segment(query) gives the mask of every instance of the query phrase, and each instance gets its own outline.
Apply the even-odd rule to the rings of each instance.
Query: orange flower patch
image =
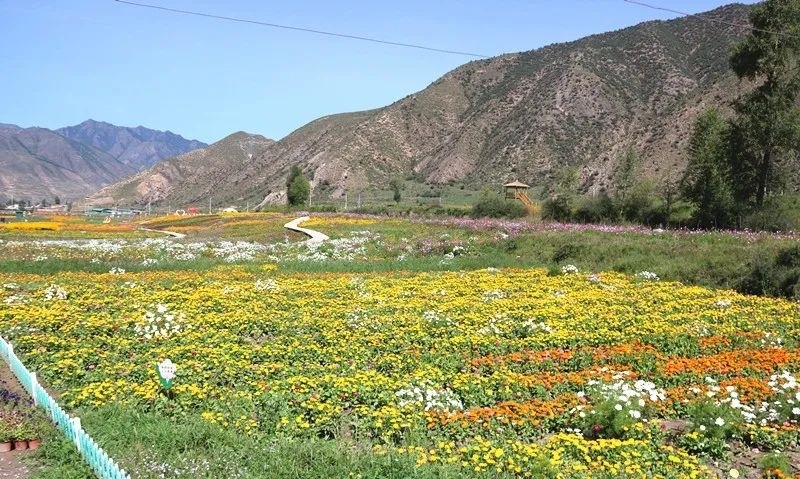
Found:
[[[747,371],[765,373],[771,373],[784,366],[798,360],[798,353],[779,348],[761,350],[743,350],[731,351],[695,358],[668,358],[664,365],[664,374],[668,376],[681,374],[692,373],[700,375],[708,374],[731,375],[738,375]]]
[[[437,425],[476,423],[485,423],[493,420],[514,425],[525,423],[529,425],[539,425],[543,420],[553,418],[565,413],[579,404],[581,400],[574,394],[562,394],[551,400],[532,399],[524,402],[506,401],[491,407],[480,407],[453,413],[430,413],[429,417],[431,424]]]

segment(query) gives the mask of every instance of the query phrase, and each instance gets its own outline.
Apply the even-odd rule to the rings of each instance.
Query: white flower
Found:
[[[800,416],[800,407],[794,407],[792,410],[792,414],[799,416]]]
[[[637,410],[630,410],[629,413],[634,419],[640,419],[641,417],[641,412]]]
[[[725,424],[725,420],[723,418],[719,417],[715,420],[715,424],[718,426],[722,426]]]
[[[659,277],[655,273],[647,271],[640,271],[634,275],[635,278],[640,280],[649,281],[659,281]]]
[[[616,404],[615,406],[615,410],[617,411],[621,411],[623,408],[624,407],[620,404]]]
[[[579,272],[578,268],[575,265],[569,264],[562,266],[561,270],[563,274],[574,274]]]

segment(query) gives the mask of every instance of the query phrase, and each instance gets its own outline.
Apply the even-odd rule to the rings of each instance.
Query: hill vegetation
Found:
[[[733,4],[693,17],[651,22],[566,43],[468,63],[434,81],[429,87],[381,109],[321,117],[254,155],[252,160],[231,170],[229,160],[220,157],[204,181],[179,182],[170,186],[170,192],[158,201],[174,203],[202,197],[203,192],[213,189],[218,202],[285,203],[285,183],[290,166],[298,166],[311,181],[312,198],[336,200],[370,191],[389,191],[392,179],[403,178],[417,185],[460,185],[474,191],[518,178],[548,198],[565,168],[574,169],[576,194],[595,196],[620,189],[619,165],[631,150],[638,160],[632,175],[650,179],[653,190],[662,191],[679,180],[687,162],[687,148],[694,118],[710,105],[729,112],[729,105],[747,85],[738,83],[727,62],[731,45],[747,33],[730,24],[747,24],[748,6]],[[105,197],[129,199],[108,189]]]

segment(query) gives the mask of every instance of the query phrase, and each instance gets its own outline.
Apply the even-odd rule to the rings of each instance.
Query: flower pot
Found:
[[[39,448],[41,444],[41,440],[40,439],[36,439],[34,440],[28,440],[28,449],[33,450],[37,449]]]
[[[24,450],[28,449],[28,442],[25,440],[15,440],[14,443],[14,449],[17,450]]]
[[[8,452],[12,450],[13,446],[13,442],[9,441],[5,441],[7,442],[0,442],[0,453],[4,452]]]

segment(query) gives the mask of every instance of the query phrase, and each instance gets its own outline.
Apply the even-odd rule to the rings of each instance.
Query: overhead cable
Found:
[[[793,34],[788,32],[775,31],[756,28],[749,24],[742,24],[711,17],[704,14],[694,14],[668,8],[650,4],[636,0],[623,0],[624,2],[666,12],[673,13],[685,16],[694,17],[709,22],[724,24],[730,26],[776,35],[794,38],[800,38],[800,35]]]
[[[136,6],[183,14],[250,24],[317,34],[370,42],[442,53],[481,58],[490,58],[486,55],[468,52],[436,48],[417,44],[397,42],[378,39],[369,37],[325,31],[301,27],[279,24],[247,19],[226,16],[172,8],[149,4],[141,3],[125,0],[115,0],[116,2]]]

